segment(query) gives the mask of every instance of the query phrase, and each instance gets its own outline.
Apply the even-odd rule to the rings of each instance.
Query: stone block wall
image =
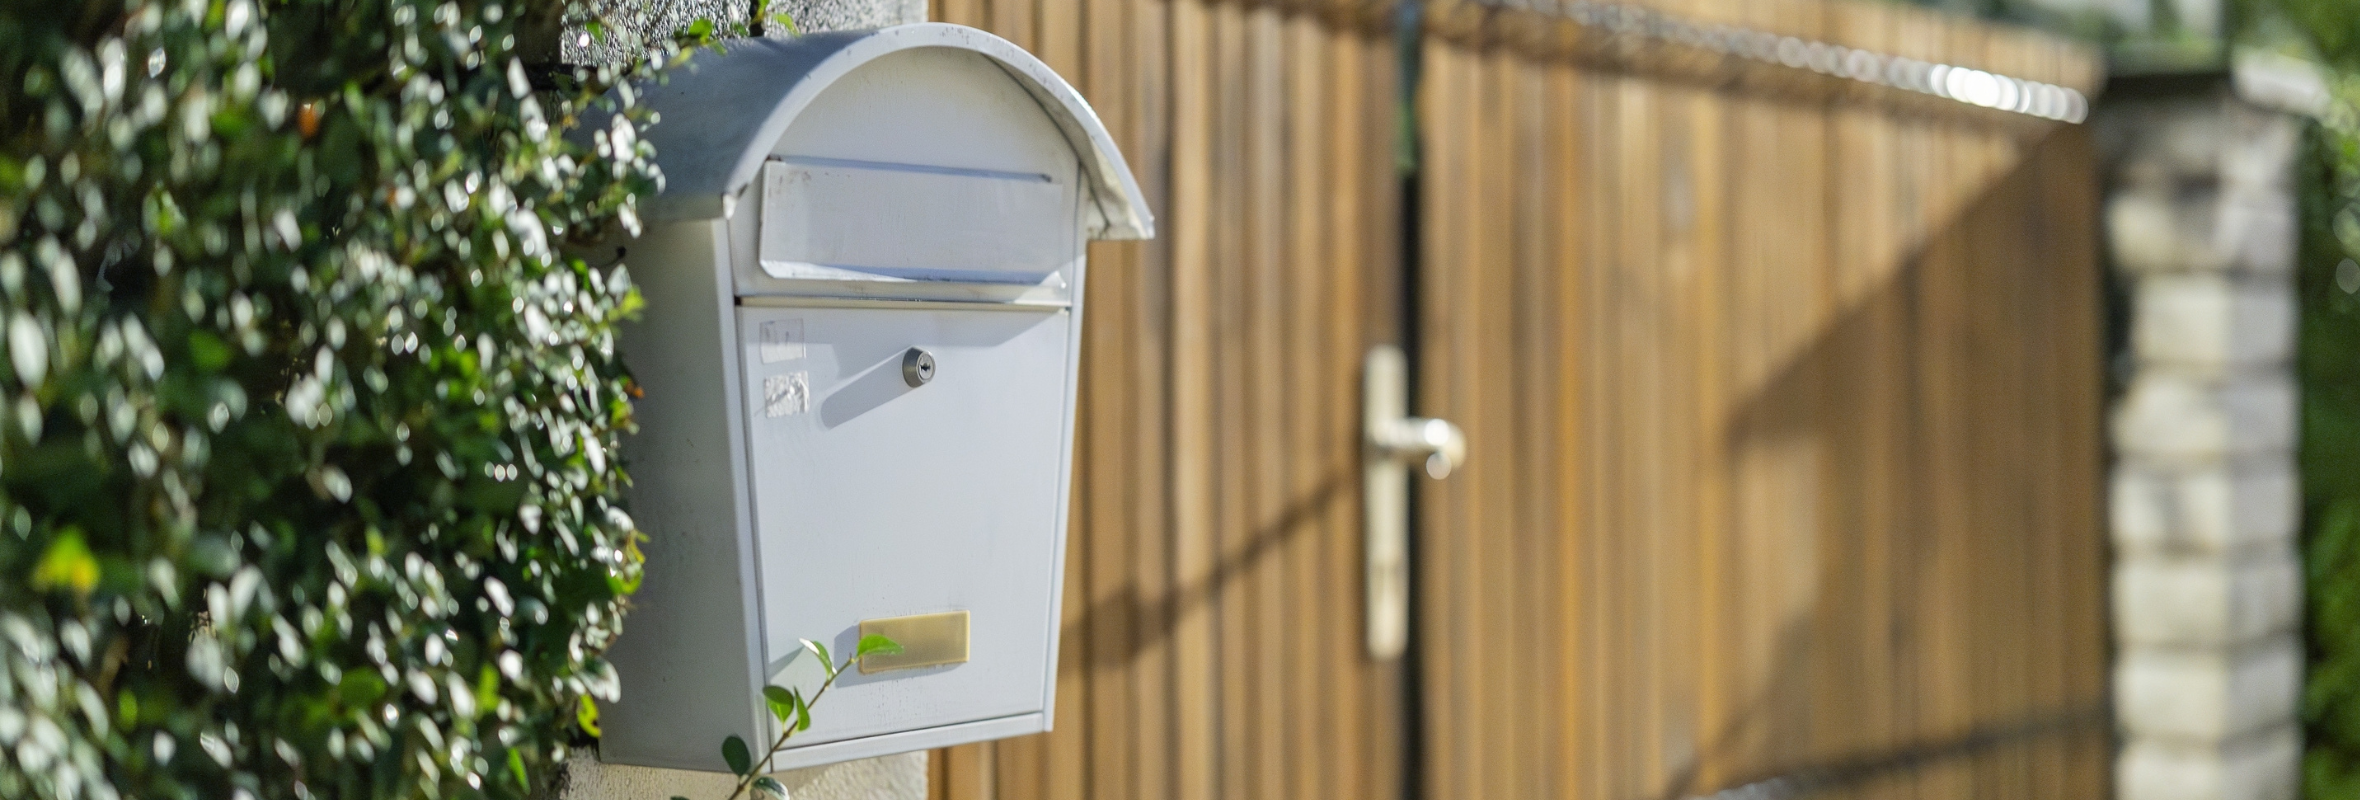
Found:
[[[2296,204],[2291,179],[2300,134],[2299,118],[2242,101],[2223,83],[2114,102],[2099,124],[2113,162],[2104,218],[2111,259],[2128,300],[2127,350],[2110,433],[2116,456],[2111,489],[2116,718],[2123,741],[2116,774],[2119,800],[2290,800],[2297,795],[2301,750],[2298,711],[2304,665],[2300,632],[2302,573],[2295,547],[2300,502],[2295,470],[2297,396],[2294,378]]]

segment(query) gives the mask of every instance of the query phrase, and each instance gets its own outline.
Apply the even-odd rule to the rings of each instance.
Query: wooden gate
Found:
[[[1545,15],[1446,3],[1433,6],[1421,88],[1420,412],[1460,422],[1476,455],[1462,474],[1429,488],[1418,548],[1426,798],[1680,798],[1758,782],[1762,797],[2091,798],[2109,794],[2100,423],[2103,370],[2094,162],[2083,130],[1783,70],[1707,64]],[[1664,0],[1658,13],[2090,89],[2091,61],[2060,43],[1884,5],[1764,0]]]
[[[1749,784],[1871,797],[2098,797],[2107,793],[2099,442],[2100,340],[2091,154],[2079,129],[1796,79],[1795,70],[1736,71],[1634,49],[1544,14],[1441,3],[1426,6],[1415,116],[1405,115],[1392,5],[1181,0],[935,0],[934,19],[986,27],[1041,55],[1101,110],[1164,224],[1157,242],[1094,245],[1056,733],[935,753],[934,796],[962,800],[1054,798],[1575,798],[1671,800]],[[1474,446],[1462,473],[1422,487],[1415,652],[1402,663],[1372,663],[1361,653],[1358,370],[1365,349],[1385,341],[1413,350],[1422,413],[1460,421]],[[2056,43],[1930,15],[1820,0],[1660,0],[1649,9],[2090,89],[2089,59]],[[1399,192],[1414,154],[1417,197]]]

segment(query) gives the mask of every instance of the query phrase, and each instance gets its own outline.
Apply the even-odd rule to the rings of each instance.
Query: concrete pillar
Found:
[[[2292,800],[2298,792],[2301,746],[2298,711],[2304,665],[2300,637],[2302,574],[2295,546],[2300,501],[2295,469],[2297,396],[2294,377],[2296,202],[2291,184],[2300,118],[2247,103],[2222,82],[2212,81],[2111,103],[2100,122],[2113,162],[2104,220],[2111,257],[2130,302],[2124,390],[2110,421],[2116,461],[2111,486],[2116,715],[2124,743],[2117,766],[2119,800]]]
[[[725,800],[735,786],[735,777],[728,774],[606,765],[598,762],[592,754],[578,754],[568,763],[567,773],[557,795],[565,800],[665,800],[677,796],[698,800]],[[776,775],[795,800],[924,800],[928,795],[928,753],[920,752],[783,772]]]

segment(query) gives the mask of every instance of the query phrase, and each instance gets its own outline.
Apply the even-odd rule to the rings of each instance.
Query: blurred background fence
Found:
[[[2095,154],[2081,129],[1744,71],[1707,83],[1663,57],[1623,57],[1541,13],[1434,4],[1421,84],[1419,326],[1426,411],[1460,421],[1482,459],[1430,491],[1421,544],[1425,797],[1675,798],[1751,784],[1836,797],[2105,797],[2109,768],[2101,446],[2103,348]],[[1657,6],[1682,17],[2090,90],[2096,75],[2090,55],[2054,40],[1889,6],[1810,2],[1682,2]]]

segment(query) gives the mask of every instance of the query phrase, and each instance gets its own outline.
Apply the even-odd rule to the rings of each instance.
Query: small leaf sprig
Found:
[[[825,681],[806,698],[799,688],[771,685],[763,688],[764,702],[779,724],[779,732],[759,761],[755,760],[748,744],[742,737],[732,734],[722,743],[722,753],[726,764],[740,778],[728,800],[737,800],[757,791],[782,800],[789,796],[783,784],[767,774],[776,754],[794,734],[807,730],[811,724],[811,708],[819,702],[842,675],[858,661],[870,655],[891,655],[903,652],[902,646],[884,635],[866,635],[857,641],[854,653],[838,664],[825,645],[810,639],[801,640],[804,648],[818,658],[827,675]],[[675,795],[671,800],[689,800]]]

